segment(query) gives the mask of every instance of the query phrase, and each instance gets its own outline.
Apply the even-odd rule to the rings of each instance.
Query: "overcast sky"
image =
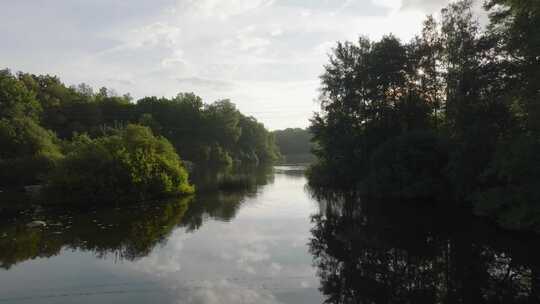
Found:
[[[425,15],[438,11],[448,0],[56,0],[52,1],[32,0],[1,0],[0,5],[0,31],[2,39],[0,50],[0,68],[43,74],[55,74],[68,84],[87,83],[96,88],[106,86],[122,94],[128,92],[137,98],[152,95],[172,97],[179,92],[193,92],[203,97],[206,102],[229,98],[245,113],[252,115],[271,129],[290,127],[306,127],[311,114],[319,108],[314,101],[318,95],[319,76],[332,46],[339,40],[356,40],[360,34],[376,39],[387,33],[392,33],[404,40],[408,40],[419,31]]]

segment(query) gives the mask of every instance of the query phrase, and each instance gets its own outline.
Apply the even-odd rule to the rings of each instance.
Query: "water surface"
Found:
[[[359,197],[355,192],[333,192],[322,189],[309,189],[301,167],[282,166],[270,171],[252,172],[248,181],[229,179],[228,187],[244,186],[228,191],[202,191],[194,198],[183,198],[160,202],[147,202],[119,208],[114,206],[83,210],[33,208],[16,212],[1,210],[0,235],[0,303],[324,303],[487,303],[540,303],[540,239],[537,235],[503,231],[483,219],[472,216],[470,211],[427,201],[375,201]],[[25,224],[33,220],[42,220],[48,222],[47,228],[29,229]]]
[[[274,174],[268,174],[251,190],[198,195],[193,201],[181,200],[167,202],[156,205],[148,204],[119,209],[91,210],[82,213],[64,212],[46,213],[35,211],[25,219],[40,219],[53,224],[44,229],[29,229],[24,227],[22,218],[3,226],[0,242],[2,250],[11,251],[0,254],[0,303],[150,303],[321,303],[322,298],[318,290],[318,281],[308,246],[311,225],[309,216],[317,212],[318,206],[304,190],[305,178],[293,167],[279,167]]]

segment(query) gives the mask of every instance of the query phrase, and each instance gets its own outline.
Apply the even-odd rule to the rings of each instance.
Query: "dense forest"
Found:
[[[333,51],[321,79],[320,112],[313,117],[311,129],[316,145],[317,163],[309,169],[310,184],[344,188],[353,187],[372,197],[398,198],[402,199],[437,198],[442,202],[473,206],[476,213],[488,215],[506,228],[540,230],[540,50],[540,2],[536,0],[491,0],[484,3],[489,15],[489,25],[481,26],[473,12],[471,0],[453,2],[441,12],[440,18],[428,17],[420,34],[409,42],[403,42],[390,34],[375,42],[362,36],[357,42],[339,42]]]
[[[241,114],[230,100],[222,100],[209,104],[203,103],[202,99],[192,93],[182,93],[172,98],[145,97],[134,102],[129,94],[119,95],[110,89],[102,88],[95,92],[89,85],[67,86],[54,76],[22,73],[13,74],[8,70],[1,70],[0,75],[0,181],[0,188],[19,188],[26,185],[43,184],[47,186],[47,193],[70,193],[77,198],[91,201],[106,200],[118,201],[122,198],[146,199],[155,195],[172,195],[193,192],[193,187],[189,184],[187,170],[196,167],[224,168],[239,165],[255,166],[264,163],[271,163],[280,157],[273,135],[252,117]],[[57,198],[74,199],[61,195]]]
[[[309,163],[315,160],[314,156],[311,152],[313,148],[311,133],[307,129],[295,128],[289,128],[282,130],[277,130],[272,132],[275,138],[275,141],[280,150],[283,162],[288,163]]]

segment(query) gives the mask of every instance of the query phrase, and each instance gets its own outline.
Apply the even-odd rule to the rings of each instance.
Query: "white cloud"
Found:
[[[199,14],[202,16],[207,18],[212,17],[217,17],[221,19],[226,19],[233,16],[247,13],[254,10],[267,7],[273,4],[274,0],[196,0],[180,0],[178,3],[178,7],[174,12],[182,11],[191,14]]]
[[[166,23],[160,22],[156,22],[133,31],[136,39],[136,46],[150,46],[159,45],[170,46],[174,46],[179,42],[180,36],[181,31],[179,27],[170,25]]]
[[[229,82],[218,80],[207,79],[196,77],[189,77],[185,78],[179,78],[177,79],[180,84],[188,87],[202,89],[209,89],[221,91],[224,90],[228,90],[232,88],[234,84]]]
[[[430,13],[438,11],[449,3],[449,0],[401,0],[403,1],[402,6],[405,9],[416,9],[424,11]]]
[[[253,289],[240,286],[229,281],[213,282],[206,281],[200,284],[192,290],[192,291],[187,298],[184,293],[180,295],[183,299],[179,303],[202,304],[220,304],[239,303],[276,304],[280,303],[270,292],[262,289]]]
[[[317,96],[318,78],[327,59],[326,55],[337,40],[356,40],[360,34],[376,39],[391,32],[406,41],[419,31],[425,13],[437,9],[444,4],[444,0],[258,0],[160,0],[152,1],[134,0],[125,5],[115,1],[102,1],[83,3],[61,0],[45,7],[32,0],[22,2],[6,1],[0,3],[0,29],[5,33],[0,51],[0,65],[16,70],[56,74],[68,83],[86,82],[96,87],[111,86],[121,93],[129,92],[136,97],[147,95],[172,96],[181,91],[194,91],[208,102],[229,97],[242,111],[252,114],[270,128],[305,127],[316,106],[313,101]],[[24,20],[13,16],[25,16]]]

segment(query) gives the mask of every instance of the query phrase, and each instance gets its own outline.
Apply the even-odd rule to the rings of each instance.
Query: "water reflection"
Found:
[[[18,263],[31,259],[54,256],[60,253],[62,249],[80,250],[92,252],[99,257],[113,255],[115,259],[133,260],[148,255],[155,246],[163,242],[175,227],[186,227],[190,232],[198,229],[207,217],[228,221],[234,217],[246,197],[251,197],[257,193],[257,188],[271,181],[268,168],[254,170],[247,180],[248,186],[236,191],[215,191],[195,197],[194,196],[171,199],[166,201],[138,203],[120,207],[98,207],[85,210],[54,207],[49,208],[35,207],[31,209],[22,209],[15,213],[11,209],[0,213],[0,268],[8,269]],[[41,228],[29,228],[26,224],[37,219],[46,222],[48,226]]]
[[[411,208],[404,202],[378,202],[359,199],[355,193],[327,193],[311,190],[312,197],[304,191],[306,180],[296,167],[277,167],[274,174],[264,171],[250,175],[248,188],[204,192],[190,198],[134,205],[120,209],[112,207],[77,211],[37,208],[16,213],[1,211],[0,232],[0,302],[73,303],[321,303],[457,303],[540,303],[539,237],[503,232],[459,210],[430,206],[429,202],[415,202],[423,208]],[[45,220],[49,225],[45,228],[30,229],[25,224],[33,220]]]
[[[147,255],[154,247],[165,239],[174,227],[181,223],[192,197],[187,197],[156,203],[143,203],[121,208],[104,208],[89,210],[73,210],[43,209],[31,212],[23,211],[17,217],[4,219],[0,228],[0,267],[7,269],[20,262],[41,257],[49,257],[59,254],[62,249],[82,250],[93,252],[98,256],[113,255],[118,259],[132,260]],[[25,225],[33,219],[39,219],[45,221],[49,225],[43,228],[30,228]]]
[[[275,174],[264,171],[250,175],[249,187],[241,189],[223,189],[219,191],[205,191],[192,198],[157,203],[139,204],[120,209],[112,208],[78,211],[43,209],[38,208],[15,214],[3,213],[0,230],[0,302],[66,303],[322,303],[308,245],[311,223],[308,216],[316,212],[317,204],[304,192],[305,178],[284,168]],[[25,224],[33,220],[45,220],[48,228],[29,229]]]
[[[328,303],[540,303],[540,243],[538,237],[514,234],[500,231],[465,212],[432,207],[411,208],[402,202],[377,202],[359,199],[354,193],[324,193],[313,191],[321,206],[321,213],[313,218],[314,226],[310,246],[321,282],[321,290]]]

